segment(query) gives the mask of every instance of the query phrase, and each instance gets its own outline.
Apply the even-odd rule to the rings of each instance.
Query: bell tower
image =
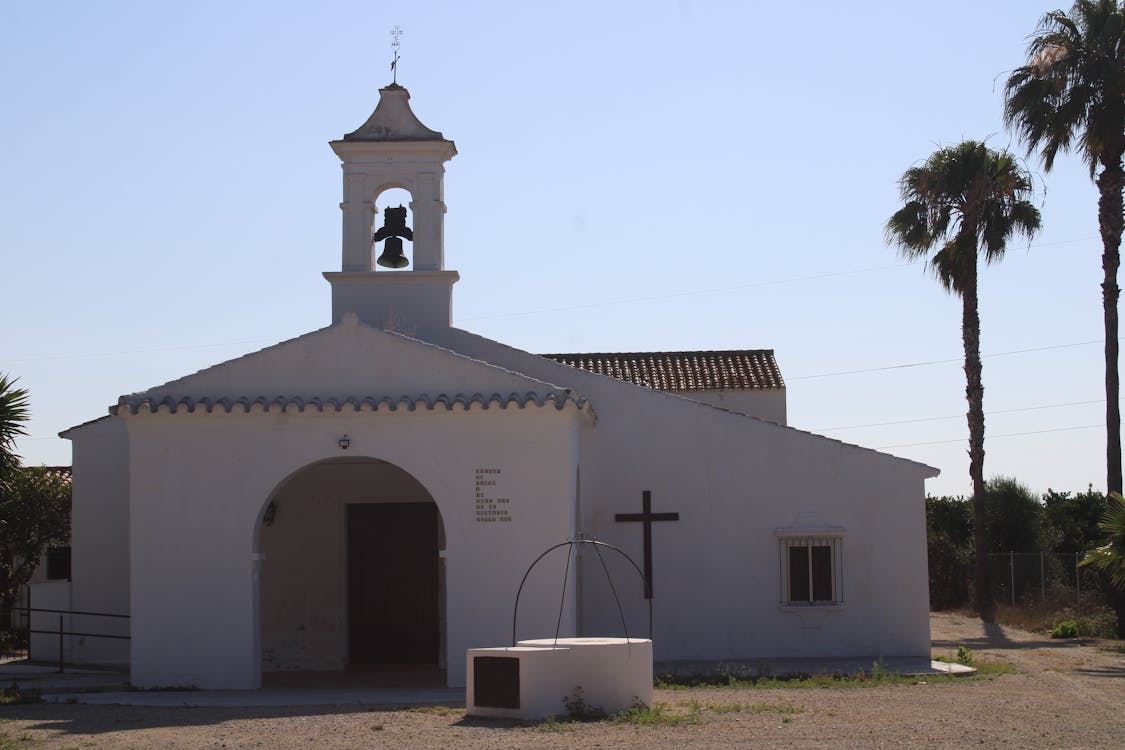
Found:
[[[355,313],[363,323],[421,338],[450,326],[452,286],[460,275],[444,269],[444,163],[458,153],[454,143],[422,124],[409,107],[409,91],[396,83],[381,89],[378,105],[367,121],[356,130],[329,144],[342,162],[343,179],[341,271],[323,274],[332,286],[332,321],[338,324],[346,313]],[[381,218],[375,202],[380,194],[395,187],[408,191],[414,227],[405,227],[405,209],[386,208]],[[402,252],[404,240],[412,244],[412,265]],[[378,245],[383,245],[378,267],[375,261]]]

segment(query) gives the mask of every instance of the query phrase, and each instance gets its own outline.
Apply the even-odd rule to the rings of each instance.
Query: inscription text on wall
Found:
[[[503,493],[502,484],[502,471],[498,468],[476,468],[475,473],[475,502],[476,522],[481,523],[510,522],[510,498],[499,496]]]

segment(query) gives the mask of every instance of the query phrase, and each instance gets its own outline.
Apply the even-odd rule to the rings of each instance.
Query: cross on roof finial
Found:
[[[398,52],[400,45],[400,37],[403,33],[401,28],[397,24],[389,31],[393,39],[392,44],[393,58],[391,64],[391,68],[393,76],[392,83],[397,84],[397,65],[399,58]]]

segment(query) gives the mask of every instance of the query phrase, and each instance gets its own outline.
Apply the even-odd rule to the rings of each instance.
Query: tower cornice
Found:
[[[413,112],[409,104],[410,95],[407,88],[394,84],[380,89],[380,98],[376,109],[358,129],[344,136],[344,141],[441,141],[445,140],[441,132],[430,129],[421,122]]]

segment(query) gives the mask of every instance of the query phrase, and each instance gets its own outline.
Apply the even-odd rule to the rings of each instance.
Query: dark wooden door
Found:
[[[437,664],[439,643],[438,588],[438,521],[436,504],[430,503],[373,503],[347,505],[349,637],[349,662],[353,665],[390,664]]]

